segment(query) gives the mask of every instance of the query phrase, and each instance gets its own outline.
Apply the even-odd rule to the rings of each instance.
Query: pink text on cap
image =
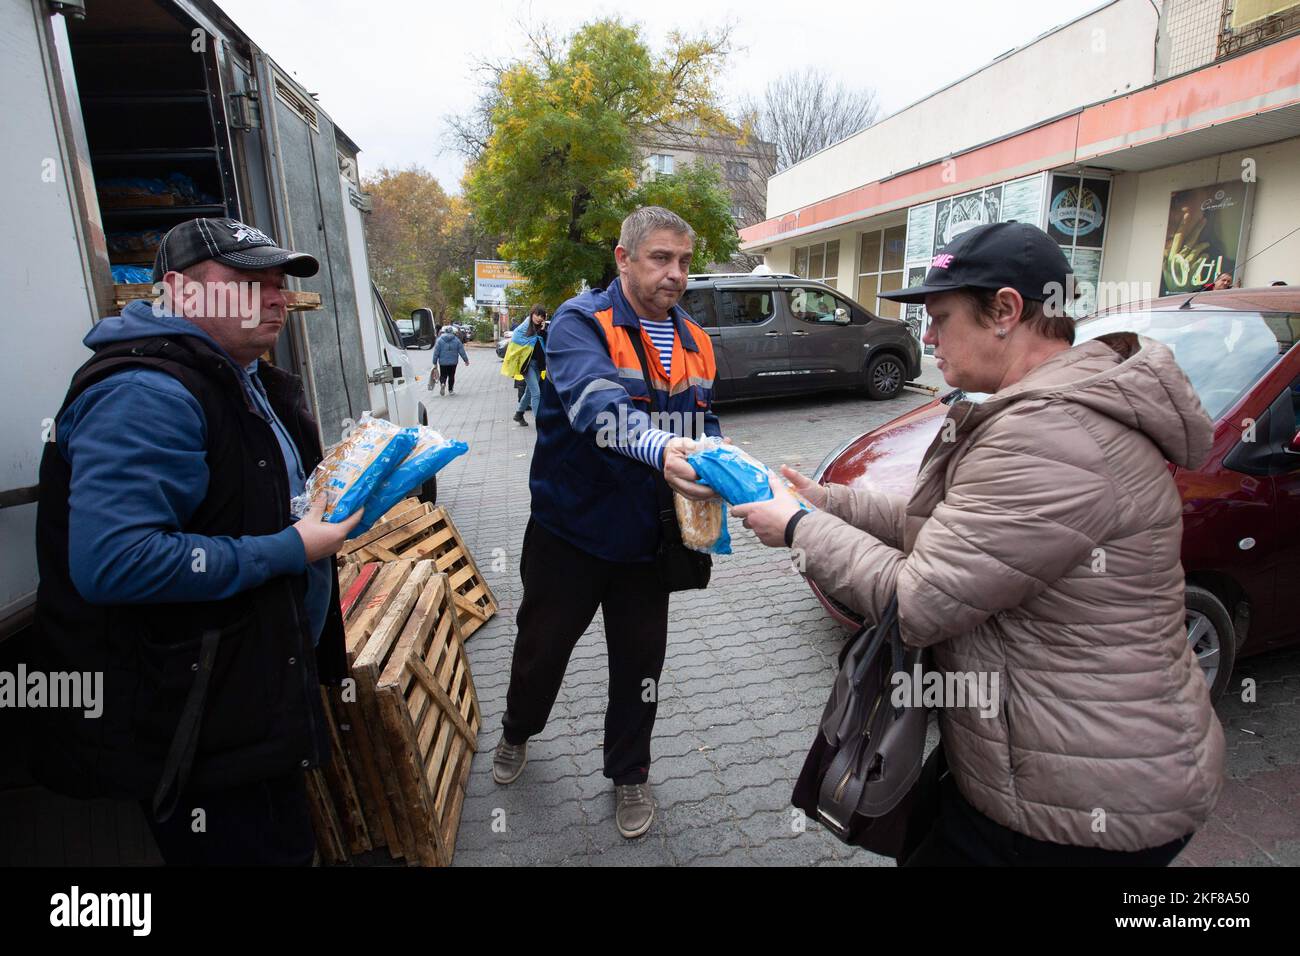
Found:
[[[942,253],[933,257],[930,264],[931,268],[936,268],[947,269],[951,264],[954,258],[954,254]]]

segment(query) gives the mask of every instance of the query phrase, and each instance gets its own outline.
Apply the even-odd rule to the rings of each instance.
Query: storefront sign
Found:
[[[1102,248],[1110,184],[1109,180],[1055,175],[1052,178],[1051,196],[1047,215],[1047,231],[1052,238],[1064,247]]]
[[[1172,193],[1161,267],[1161,296],[1200,290],[1222,273],[1235,273],[1249,223],[1251,183],[1234,180],[1204,187]]]

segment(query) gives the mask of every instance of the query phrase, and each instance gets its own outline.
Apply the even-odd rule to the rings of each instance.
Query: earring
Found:
[[[1004,338],[1008,335],[1008,330],[1003,327],[999,327],[995,333],[998,338]]]

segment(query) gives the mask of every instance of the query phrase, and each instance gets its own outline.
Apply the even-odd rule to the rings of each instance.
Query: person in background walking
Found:
[[[439,370],[440,394],[454,393],[454,385],[458,359],[463,359],[467,366],[469,363],[468,356],[461,339],[450,325],[444,325],[435,344],[433,359]]]
[[[545,337],[547,325],[547,311],[539,304],[533,307],[529,316],[512,331],[512,345],[531,346],[531,351],[523,360],[518,372],[524,376],[525,387],[513,419],[523,426],[529,425],[524,413],[530,406],[536,416],[540,401],[540,377],[545,368]]]

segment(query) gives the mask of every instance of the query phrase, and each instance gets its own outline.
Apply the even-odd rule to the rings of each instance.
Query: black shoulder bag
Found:
[[[682,541],[671,489],[661,473],[656,472],[655,479],[660,535],[655,561],[659,577],[664,588],[669,592],[707,588],[711,574],[712,559],[709,555],[687,548]],[[647,357],[639,330],[625,329],[641,366],[652,411],[661,411],[652,383]]]
[[[921,706],[895,707],[891,701],[895,673],[909,674],[922,657],[922,649],[904,647],[899,629],[897,599],[895,595],[878,624],[861,628],[847,643],[840,656],[840,667],[813,743],[796,784],[790,803],[824,826],[842,842],[900,859],[905,858],[923,837],[937,813],[937,781],[942,769],[942,749],[937,748],[922,768],[928,710]]]

